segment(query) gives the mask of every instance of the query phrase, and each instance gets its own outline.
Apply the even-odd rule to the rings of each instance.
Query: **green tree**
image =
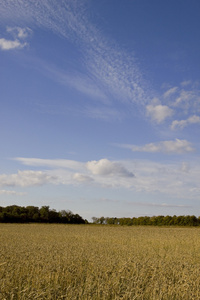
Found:
[[[40,215],[40,220],[43,222],[48,222],[49,220],[49,206],[42,206],[39,211]]]

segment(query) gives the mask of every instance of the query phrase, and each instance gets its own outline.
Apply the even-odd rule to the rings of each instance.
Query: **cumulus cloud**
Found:
[[[27,28],[15,27],[7,27],[7,32],[12,34],[14,36],[14,40],[4,39],[6,38],[0,38],[0,49],[7,51],[5,50],[21,49],[28,45],[26,42],[22,42],[21,39],[23,40],[24,39],[30,34],[31,30],[32,29]]]
[[[192,148],[191,143],[186,140],[175,139],[177,140],[161,141],[163,142],[154,143],[150,143],[143,146],[131,145],[121,145],[122,147],[131,149],[132,151],[145,152],[155,153],[158,152],[169,154],[181,154],[190,152],[194,151],[194,148]]]
[[[182,129],[187,126],[191,124],[199,124],[200,122],[200,117],[196,115],[194,115],[185,120],[174,120],[171,125],[171,129],[173,130],[178,128]]]
[[[112,162],[106,159],[102,159],[98,161],[89,161],[86,165],[88,170],[92,172],[92,174],[97,175],[105,176],[112,175],[119,175],[125,177],[134,177],[134,174],[126,169],[120,164],[115,162]]]
[[[0,186],[19,186],[23,187],[34,186],[38,186],[49,183],[55,182],[57,178],[46,173],[41,171],[37,171],[27,170],[25,171],[18,171],[18,173],[9,175],[5,174],[0,175]]]
[[[146,106],[147,115],[151,117],[152,119],[153,120],[159,124],[165,121],[165,119],[171,117],[173,114],[173,110],[167,106],[165,105],[158,104],[158,105],[151,104]]]
[[[21,49],[25,47],[28,44],[26,43],[22,43],[18,40],[7,40],[3,38],[1,38],[0,41],[0,49],[3,50]]]

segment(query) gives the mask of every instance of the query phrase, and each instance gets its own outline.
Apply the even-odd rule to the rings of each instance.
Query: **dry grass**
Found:
[[[200,228],[177,228],[100,226],[86,225],[49,225],[29,224],[25,225],[5,224],[0,224],[0,299],[25,299],[118,299],[185,299],[200,299]]]

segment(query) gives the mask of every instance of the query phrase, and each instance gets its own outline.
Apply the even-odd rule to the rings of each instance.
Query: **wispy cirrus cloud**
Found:
[[[87,70],[89,77],[82,81],[81,85],[75,83],[66,78],[66,82],[73,85],[76,90],[82,85],[81,92],[86,93],[90,92],[94,93],[95,89],[92,85],[96,86],[99,90],[103,90],[107,97],[113,97],[121,102],[131,103],[133,102],[143,104],[149,99],[150,90],[147,91],[147,86],[142,77],[142,73],[139,68],[134,58],[127,53],[112,41],[104,36],[89,20],[87,13],[87,3],[84,1],[45,1],[29,1],[28,3],[24,1],[17,2],[9,0],[7,1],[3,0],[0,6],[0,15],[4,21],[17,23],[18,22],[26,24],[30,27],[38,27],[46,28],[63,37],[70,40],[74,45],[78,46],[82,55],[80,62]],[[93,78],[91,83],[89,78]],[[60,79],[65,81],[65,78]]]
[[[35,61],[45,74],[47,76],[51,78],[55,81],[65,86],[69,86],[77,91],[86,95],[93,99],[99,99],[106,104],[107,100],[107,96],[99,86],[99,84],[92,78],[91,78],[82,72],[81,71],[69,70],[71,71],[61,69],[51,64],[51,65],[40,60],[35,60]]]

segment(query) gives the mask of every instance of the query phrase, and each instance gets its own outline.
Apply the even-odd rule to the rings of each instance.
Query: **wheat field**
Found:
[[[0,224],[0,299],[10,300],[21,299],[138,299],[185,299],[200,299],[200,228],[176,228],[139,226],[133,227],[86,225],[10,224]]]

